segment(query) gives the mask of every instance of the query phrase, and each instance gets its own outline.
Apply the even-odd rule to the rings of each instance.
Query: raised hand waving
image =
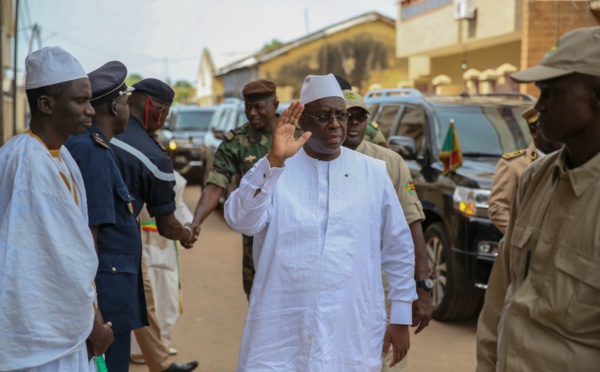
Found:
[[[299,150],[306,142],[312,134],[311,132],[305,132],[301,137],[296,140],[294,136],[296,126],[304,108],[303,104],[299,100],[291,104],[281,115],[276,124],[273,135],[272,145],[267,157],[271,167],[282,167],[286,159],[291,157],[296,154]]]

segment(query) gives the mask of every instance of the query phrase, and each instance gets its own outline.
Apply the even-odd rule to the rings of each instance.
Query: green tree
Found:
[[[189,81],[183,80],[179,80],[175,83],[174,87],[177,88],[191,88],[193,87],[191,83]]]
[[[186,104],[190,102],[190,101],[194,96],[194,92],[193,88],[177,88],[179,89],[175,89],[175,93],[174,102],[177,103]]]
[[[276,49],[284,45],[284,43],[277,39],[273,39],[269,42],[264,44],[262,48],[261,47],[261,51],[266,52],[268,52]]]
[[[127,86],[131,86],[136,83],[144,79],[143,78],[140,74],[135,73],[131,73],[133,74],[130,74],[126,77],[125,82]]]

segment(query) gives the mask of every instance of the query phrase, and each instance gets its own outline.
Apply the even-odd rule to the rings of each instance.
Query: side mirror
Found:
[[[388,140],[388,144],[390,149],[400,154],[404,159],[409,160],[415,160],[417,151],[415,142],[413,138],[400,136],[390,136]]]

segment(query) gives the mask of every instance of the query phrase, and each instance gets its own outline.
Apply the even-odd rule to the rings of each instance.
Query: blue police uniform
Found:
[[[133,204],[136,216],[139,214],[145,202],[149,214],[153,217],[167,215],[174,212],[176,208],[174,187],[175,181],[173,167],[165,149],[151,136],[145,131],[141,123],[135,117],[130,117],[125,133],[115,136],[111,141],[111,146],[117,159],[123,178],[134,199]]]
[[[99,228],[96,240],[99,260],[99,265],[95,280],[99,308],[105,321],[111,321],[114,335],[114,340],[105,354],[108,370],[112,372],[128,371],[132,330],[148,325],[148,319],[141,264],[142,247],[139,227],[134,215],[133,200],[119,170],[116,159],[109,145],[107,137],[98,127],[93,126],[81,135],[69,139],[65,145],[77,162],[82,174],[86,190],[88,205],[89,224]],[[127,69],[120,61],[111,61],[88,74],[92,91],[90,102],[96,108],[103,104],[114,109],[113,103],[119,102],[118,110],[125,110],[123,95],[130,91],[125,82]],[[111,117],[115,130],[123,125],[123,119]]]
[[[115,341],[106,353],[109,369],[112,359],[119,360],[126,359],[128,365],[131,331],[148,324],[141,265],[142,244],[138,225],[134,215],[133,205],[134,199],[130,194],[119,170],[116,159],[104,134],[97,127],[91,127],[81,135],[70,138],[65,145],[76,161],[81,171],[86,190],[90,226],[99,226],[97,242],[99,265],[95,281],[98,298],[98,305],[105,321],[112,321],[112,329],[115,335]],[[111,372],[117,372],[123,368],[111,368]]]

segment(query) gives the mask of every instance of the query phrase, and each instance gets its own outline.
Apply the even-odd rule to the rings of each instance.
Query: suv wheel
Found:
[[[450,256],[450,250],[449,239],[442,223],[437,222],[432,224],[426,228],[424,236],[428,255],[429,273],[434,282],[432,293],[433,318],[441,321],[465,319],[474,316],[479,309],[481,302],[481,296],[476,294],[457,291],[454,287],[454,279],[452,263]]]

